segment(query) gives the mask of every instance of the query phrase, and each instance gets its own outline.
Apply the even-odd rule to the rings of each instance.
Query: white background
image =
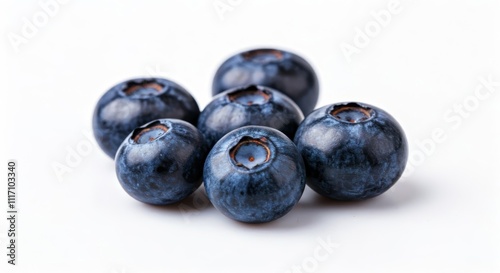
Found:
[[[0,216],[0,272],[93,272],[116,273],[161,272],[404,272],[500,272],[500,159],[500,1],[402,1],[385,26],[376,23],[374,15],[388,9],[389,0],[371,1],[312,1],[228,0],[214,1],[68,1],[47,13],[41,4],[50,0],[36,1],[2,1],[0,12],[2,30],[0,42],[1,116],[0,208],[6,212],[6,160],[17,159],[19,172],[18,267],[8,266],[5,254],[7,222]],[[110,87],[120,81],[137,76],[162,76],[176,81],[192,93],[202,108],[210,101],[212,76],[220,63],[234,52],[260,46],[269,46],[292,50],[310,61],[320,77],[321,91],[319,106],[340,101],[361,101],[381,107],[395,116],[407,133],[411,149],[410,165],[404,179],[382,196],[365,202],[343,203],[327,201],[307,188],[299,204],[288,215],[270,224],[246,225],[232,221],[204,202],[202,191],[180,204],[162,208],[142,204],[129,197],[120,187],[115,175],[113,162],[90,141],[92,111],[98,99]],[[350,55],[344,54],[341,48],[349,45],[357,49]],[[354,42],[360,31],[369,35],[368,40]],[[494,84],[488,90],[480,80],[489,78]],[[52,167],[66,165],[66,173],[56,173]],[[217,12],[213,3],[230,8]],[[320,241],[329,242],[334,246],[324,248]]]

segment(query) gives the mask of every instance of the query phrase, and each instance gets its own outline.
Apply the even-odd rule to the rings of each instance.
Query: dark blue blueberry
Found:
[[[162,119],[153,121],[134,130],[124,141],[117,152],[115,160],[116,173],[119,181],[126,192],[134,198],[142,202],[155,205],[163,205],[175,203],[183,199],[195,191],[201,185],[204,160],[208,153],[208,148],[203,140],[201,133],[192,125],[184,121],[175,119]]]
[[[313,69],[309,63],[301,57],[293,53],[282,50],[274,49],[256,49],[248,51],[242,52],[233,56],[228,59],[220,66],[215,75],[213,82],[212,91],[213,95],[217,94],[232,88],[252,84],[266,86],[273,88],[283,93],[292,99],[300,108],[304,114],[310,113],[314,108],[317,102],[319,94],[319,85],[317,77]]]
[[[203,178],[206,191],[209,199],[216,208],[228,217],[241,222],[258,223],[271,221],[281,217],[290,211],[299,200],[304,190],[305,184],[305,167],[301,156],[293,142],[282,133],[272,128],[260,126],[247,126],[232,131],[223,137],[213,148],[209,154],[205,163]]]
[[[367,104],[351,102],[328,105],[314,111],[300,125],[294,140],[305,161],[308,179],[307,184],[318,193],[329,198],[339,200],[361,200],[377,196],[389,189],[399,179],[406,165],[408,154],[407,140],[401,127],[393,117],[381,109]]]
[[[155,119],[166,118],[172,118],[181,119],[196,125],[200,110],[195,100],[184,88],[173,82],[165,79],[157,78],[140,78],[126,81],[118,84],[110,89],[101,97],[96,106],[93,117],[93,127],[94,135],[101,149],[109,156],[113,158],[119,146],[131,131],[140,126]]]
[[[292,140],[300,123],[304,118],[302,112],[294,102],[286,96],[279,92],[270,88],[266,87],[250,85],[233,89],[217,95],[205,108],[200,115],[198,122],[198,128],[205,138],[211,147],[221,138],[227,133],[237,128],[248,125],[258,125],[271,127],[280,130]]]

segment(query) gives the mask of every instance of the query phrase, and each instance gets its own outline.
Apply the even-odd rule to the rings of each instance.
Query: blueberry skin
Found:
[[[199,118],[197,127],[204,136],[211,148],[221,138],[226,134],[235,129],[249,125],[257,125],[271,127],[281,131],[292,140],[300,123],[304,118],[303,114],[296,104],[286,96],[277,91],[267,87],[251,85],[232,89],[215,96],[211,102],[207,105],[201,113]],[[255,101],[251,103],[246,103],[253,98],[261,101]]]
[[[408,156],[408,144],[402,128],[394,118],[382,109],[363,103],[338,103],[319,108],[309,115],[300,125],[294,140],[304,159],[308,176],[307,183],[311,188],[321,195],[337,200],[362,200],[378,196],[394,185],[404,171]],[[348,108],[355,109],[364,109],[368,111],[366,116],[363,112],[350,112]],[[333,112],[337,109],[348,109],[337,113],[339,118],[334,117]]]
[[[175,203],[182,200],[191,194],[201,185],[202,179],[203,164],[209,150],[201,134],[194,126],[184,121],[175,119],[159,119],[144,125],[134,130],[124,141],[117,152],[115,160],[115,168],[118,179],[124,190],[131,196],[141,202],[154,205],[165,205]],[[156,128],[162,128],[161,126],[168,128],[166,132]]]
[[[242,52],[232,56],[224,62],[218,69],[213,79],[212,94],[215,95],[235,87],[252,84],[266,86],[273,88],[283,93],[292,99],[300,108],[305,115],[311,112],[315,107],[318,100],[319,92],[319,84],[317,76],[310,64],[303,58],[293,53],[287,51],[276,49],[262,48]]]
[[[138,78],[122,82],[114,86],[103,95],[98,102],[95,108],[93,116],[93,130],[95,138],[100,147],[109,157],[114,158],[117,150],[123,141],[132,130],[150,121],[162,118],[170,118],[181,119],[196,125],[200,110],[194,98],[183,88],[179,85],[169,80],[160,78]]]
[[[258,126],[247,126],[235,130],[227,134],[213,147],[206,160],[204,167],[203,179],[208,198],[217,209],[229,218],[242,222],[253,223],[259,223],[268,222],[280,218],[290,211],[299,200],[305,188],[305,169],[303,161],[294,143],[279,131],[268,127]],[[262,163],[251,168],[239,165],[231,154],[237,145],[248,140],[259,142],[268,147],[268,161]],[[259,160],[259,153],[250,149],[250,153],[255,152],[255,160]]]

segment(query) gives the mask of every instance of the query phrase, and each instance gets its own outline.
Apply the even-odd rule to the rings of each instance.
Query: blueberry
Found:
[[[208,198],[216,208],[228,217],[241,222],[258,223],[271,221],[281,217],[290,211],[299,200],[304,190],[305,184],[305,169],[303,161],[296,147],[292,141],[279,131],[268,127],[258,126],[247,126],[232,131],[226,135],[213,147],[206,160],[204,167],[203,179]]]
[[[313,69],[309,63],[301,57],[293,53],[282,50],[274,49],[256,49],[248,51],[242,52],[231,57],[224,62],[218,69],[213,80],[212,93],[214,95],[235,87],[252,84],[267,86],[275,89],[283,93],[292,99],[306,115],[313,110],[317,102],[319,94],[319,85],[317,77]]]
[[[195,125],[197,121],[200,111],[196,102],[192,96],[183,88],[174,82],[165,79],[157,78],[138,78],[119,83],[106,92],[99,100],[95,109],[93,117],[93,131],[98,144],[105,153],[113,159],[117,149],[130,132],[136,128],[150,121],[161,118],[173,118],[185,120]]]
[[[115,161],[116,173],[119,181],[126,192],[134,198],[142,202],[155,205],[163,205],[175,203],[183,199],[192,193],[201,185],[202,180],[203,163],[208,153],[208,149],[199,131],[192,125],[184,121],[175,119],[159,119],[144,125],[134,130],[124,141],[117,152]]]
[[[399,178],[403,172],[407,161],[408,151],[407,141],[402,128],[394,118],[382,109],[363,103],[350,102],[328,105],[314,111],[300,125],[294,140],[304,159],[308,176],[307,183],[312,189],[324,196],[338,200],[362,200],[377,196],[389,189]]]
[[[271,127],[280,130],[292,140],[300,123],[304,118],[302,112],[294,102],[286,96],[279,92],[270,88],[260,86],[250,85],[229,90],[216,96],[205,108],[201,113],[198,122],[198,128],[204,136],[210,146],[213,146],[219,139],[232,130],[247,125],[258,125]]]

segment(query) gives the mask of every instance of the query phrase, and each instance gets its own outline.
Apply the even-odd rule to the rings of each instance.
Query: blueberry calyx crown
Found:
[[[137,144],[144,144],[155,141],[156,140],[163,136],[169,129],[168,127],[163,124],[159,122],[153,122],[145,127],[139,128],[134,130],[131,137],[132,141]]]
[[[148,97],[157,95],[165,90],[165,86],[154,79],[144,79],[138,81],[136,80],[128,81],[123,88],[122,91],[126,96],[139,98],[142,97]]]
[[[259,63],[266,63],[274,61],[278,61],[283,59],[283,52],[279,50],[273,49],[255,49],[257,50],[253,50],[242,53],[243,59]]]
[[[230,156],[236,166],[244,168],[250,170],[269,161],[271,155],[271,151],[268,145],[267,140],[265,137],[255,139],[247,136],[242,138],[234,147],[230,149]]]
[[[229,101],[238,103],[242,105],[260,105],[264,104],[268,102],[272,96],[270,92],[264,89],[257,86],[252,85],[245,88],[234,91],[227,94]]]
[[[367,121],[373,118],[375,112],[372,108],[355,103],[349,103],[345,104],[340,104],[334,105],[331,111],[330,110],[330,115],[337,120],[348,123],[359,123]]]

